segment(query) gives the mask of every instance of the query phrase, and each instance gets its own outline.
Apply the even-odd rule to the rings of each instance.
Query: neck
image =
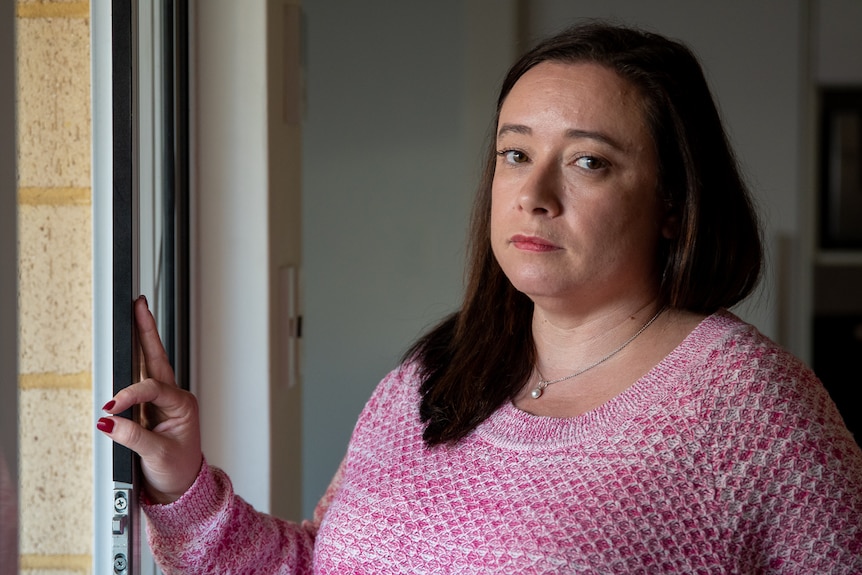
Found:
[[[623,304],[578,315],[552,316],[537,307],[534,313],[532,329],[536,348],[537,368],[547,381],[570,374],[584,368],[612,352],[634,335],[652,318],[660,311],[656,298],[627,305]]]

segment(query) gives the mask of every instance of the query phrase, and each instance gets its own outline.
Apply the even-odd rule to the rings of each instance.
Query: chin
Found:
[[[516,279],[513,281],[510,277],[510,281],[515,289],[528,297],[534,301],[538,298],[563,297],[566,291],[562,286],[556,285],[551,281],[544,279],[529,278],[529,279]]]

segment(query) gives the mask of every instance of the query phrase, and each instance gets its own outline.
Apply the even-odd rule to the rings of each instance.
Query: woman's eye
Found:
[[[600,158],[592,156],[583,156],[576,159],[574,163],[579,167],[588,170],[598,170],[603,168],[607,166],[606,162]]]
[[[503,157],[507,163],[513,164],[517,164],[524,163],[528,161],[528,157],[525,153],[518,150],[503,150],[497,152],[498,156]]]

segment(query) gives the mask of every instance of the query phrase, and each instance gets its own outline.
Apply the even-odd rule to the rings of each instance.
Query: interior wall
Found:
[[[862,25],[862,3],[857,0],[815,0],[814,5],[815,9],[813,15],[816,23],[815,42],[815,60],[814,79],[819,85],[842,86],[862,86],[862,61],[859,56],[862,52],[862,36],[859,32]]]
[[[464,8],[453,2],[430,6],[396,2],[384,3],[370,15],[361,4],[306,1],[308,41],[308,114],[304,125],[303,232],[305,287],[303,470],[304,510],[308,513],[340,460],[358,411],[379,379],[398,362],[399,355],[421,331],[458,303],[467,201],[473,190],[463,184],[479,164],[476,146],[466,146],[465,125],[477,117],[463,114],[464,70],[468,39],[479,33],[499,38],[499,28],[487,19],[496,12],[489,6],[468,25]],[[768,265],[760,291],[735,310],[773,338],[778,336],[778,307],[791,285],[776,286],[776,260],[784,238],[799,242],[800,141],[805,112],[799,91],[805,80],[805,6],[802,0],[770,0],[753,4],[740,0],[709,4],[670,0],[611,0],[599,4],[578,0],[534,0],[523,6],[529,44],[579,18],[608,18],[653,29],[689,43],[701,59],[764,220]],[[515,44],[514,32],[488,97],[489,104]]]
[[[398,364],[401,355],[422,332],[457,307],[461,293],[466,223],[481,159],[483,138],[492,118],[494,90],[512,55],[513,2],[441,0],[433,3],[381,0],[372,6],[347,0],[304,0],[306,35],[307,110],[303,128],[303,265],[304,305],[303,338],[303,509],[309,515],[340,461],[359,412],[380,379]],[[487,50],[492,59],[478,59],[472,56]]]
[[[778,306],[790,285],[776,285],[775,277],[783,271],[776,269],[782,237],[798,242],[803,171],[799,165],[801,157],[801,133],[806,111],[801,100],[805,69],[804,6],[802,0],[767,0],[752,3],[745,0],[706,3],[681,0],[609,0],[599,3],[582,0],[531,0],[531,36],[540,37],[580,18],[602,18],[647,28],[683,41],[693,49],[700,59],[717,100],[730,138],[752,190],[764,225],[764,236],[768,260],[760,290],[734,310],[771,337],[778,339]]]
[[[270,449],[271,484],[270,489],[271,513],[294,521],[302,519],[301,484],[301,469],[302,387],[298,380],[299,346],[295,334],[298,305],[297,274],[290,273],[301,268],[301,103],[301,8],[299,0],[267,0],[267,87],[268,189],[269,266],[270,272],[270,379],[269,408],[272,439]]]
[[[270,511],[270,491],[269,342],[268,177],[266,73],[266,2],[236,2],[232,0],[193,1],[192,27],[194,64],[192,127],[194,173],[192,177],[195,216],[192,261],[194,283],[192,384],[200,403],[203,450],[209,462],[227,470],[238,493],[260,510]]]
[[[343,454],[357,416],[377,382],[398,363],[401,354],[420,333],[457,306],[460,296],[467,214],[480,163],[481,143],[491,120],[493,94],[515,46],[514,2],[467,2],[408,3],[387,0],[368,6],[344,0],[304,1],[307,108],[303,121],[303,400],[303,513],[308,516]],[[799,93],[805,82],[806,8],[805,0],[692,4],[678,0],[657,0],[646,6],[632,0],[610,0],[598,10],[587,2],[534,0],[527,5],[534,36],[553,30],[579,16],[609,16],[650,27],[690,43],[703,60],[745,170],[759,197],[772,259],[779,236],[799,240],[800,138],[805,112]],[[776,334],[778,294],[769,272],[762,292],[739,312],[770,335]],[[230,187],[257,192],[256,176],[248,168],[221,183],[218,170],[200,175],[199,189],[220,196]],[[235,436],[237,420],[218,421],[229,398],[220,398],[206,436],[214,447],[231,434],[225,453],[249,442]],[[199,142],[224,139],[233,145],[212,143],[215,163],[228,161],[231,153],[256,148],[232,133],[214,133],[200,127]],[[211,292],[200,312],[200,323],[213,339],[237,312],[222,312]],[[210,44],[235,47],[246,28],[240,9],[230,25],[208,35]],[[209,95],[255,85],[256,79],[238,80],[223,72],[222,84],[201,84],[198,89]],[[214,281],[252,286],[258,282],[231,265],[213,260],[207,265],[228,270]],[[244,109],[227,123],[237,130],[259,104],[252,93]],[[253,396],[257,374],[237,368],[235,375]],[[241,54],[223,55],[228,64],[256,56],[251,39]],[[259,353],[244,345],[241,365],[254,368]],[[474,57],[482,46],[492,46],[493,64]],[[233,204],[213,226],[248,207]],[[249,302],[255,292],[251,290],[236,301]],[[221,353],[237,353],[224,345]]]

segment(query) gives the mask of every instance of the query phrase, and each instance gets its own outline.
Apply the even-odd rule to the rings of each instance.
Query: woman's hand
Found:
[[[141,296],[134,304],[134,314],[148,378],[122,390],[102,408],[109,414],[119,413],[136,405],[141,405],[145,417],[141,424],[123,417],[103,417],[99,421],[96,427],[116,442],[129,448],[139,454],[145,483],[143,490],[152,503],[170,503],[179,498],[194,482],[200,470],[202,458],[197,400],[192,394],[176,386],[174,373],[160,339],[154,318],[148,309],[146,299]]]

